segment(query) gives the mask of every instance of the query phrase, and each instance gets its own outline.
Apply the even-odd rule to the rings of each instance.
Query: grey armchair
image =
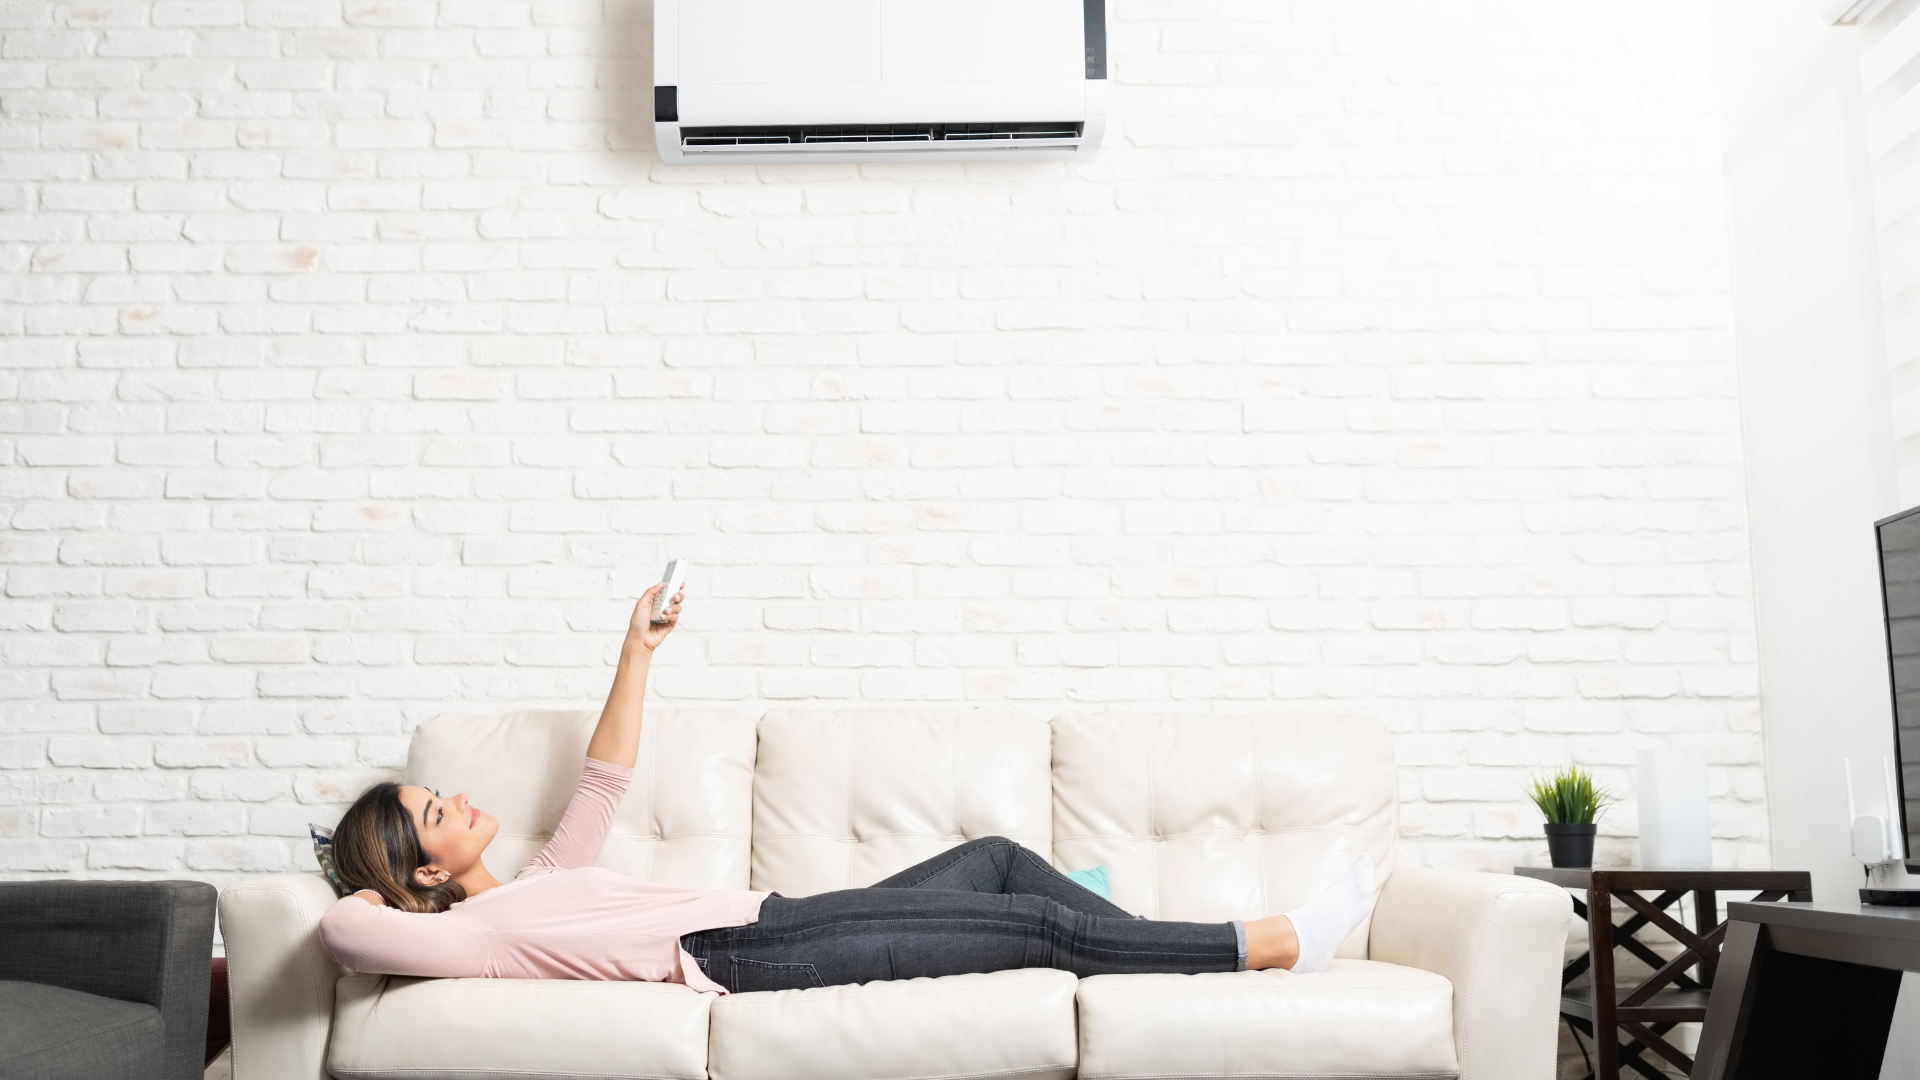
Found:
[[[216,890],[205,883],[181,881],[0,881],[0,1076],[13,1080],[197,1080],[203,1071]]]

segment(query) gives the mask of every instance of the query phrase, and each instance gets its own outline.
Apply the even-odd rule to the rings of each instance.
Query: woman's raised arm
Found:
[[[637,758],[645,687],[653,652],[676,625],[684,590],[674,596],[667,608],[665,622],[650,622],[653,598],[666,585],[662,582],[647,590],[636,604],[622,647],[618,668],[600,719],[586,751],[587,757],[628,768],[633,767]]]

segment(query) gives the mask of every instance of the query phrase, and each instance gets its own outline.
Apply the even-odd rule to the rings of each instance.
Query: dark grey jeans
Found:
[[[755,923],[683,936],[682,943],[709,978],[733,992],[780,990],[1037,967],[1066,970],[1080,976],[1125,973],[1192,973],[1239,970],[1245,963],[1244,932],[1239,923],[1189,923],[1138,919],[1057,872],[1041,857],[1009,839],[992,836],[968,842],[867,888],[830,892],[802,898],[768,897]]]

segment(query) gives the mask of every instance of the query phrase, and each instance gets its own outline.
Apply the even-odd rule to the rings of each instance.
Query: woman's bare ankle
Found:
[[[1250,970],[1274,968],[1291,968],[1299,958],[1299,942],[1291,921],[1284,915],[1244,923],[1247,937],[1247,965]]]

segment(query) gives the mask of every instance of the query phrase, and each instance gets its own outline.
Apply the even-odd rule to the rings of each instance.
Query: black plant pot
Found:
[[[1596,831],[1596,825],[1592,823],[1576,824],[1549,824],[1544,825],[1550,853],[1551,865],[1556,868],[1591,868]]]

